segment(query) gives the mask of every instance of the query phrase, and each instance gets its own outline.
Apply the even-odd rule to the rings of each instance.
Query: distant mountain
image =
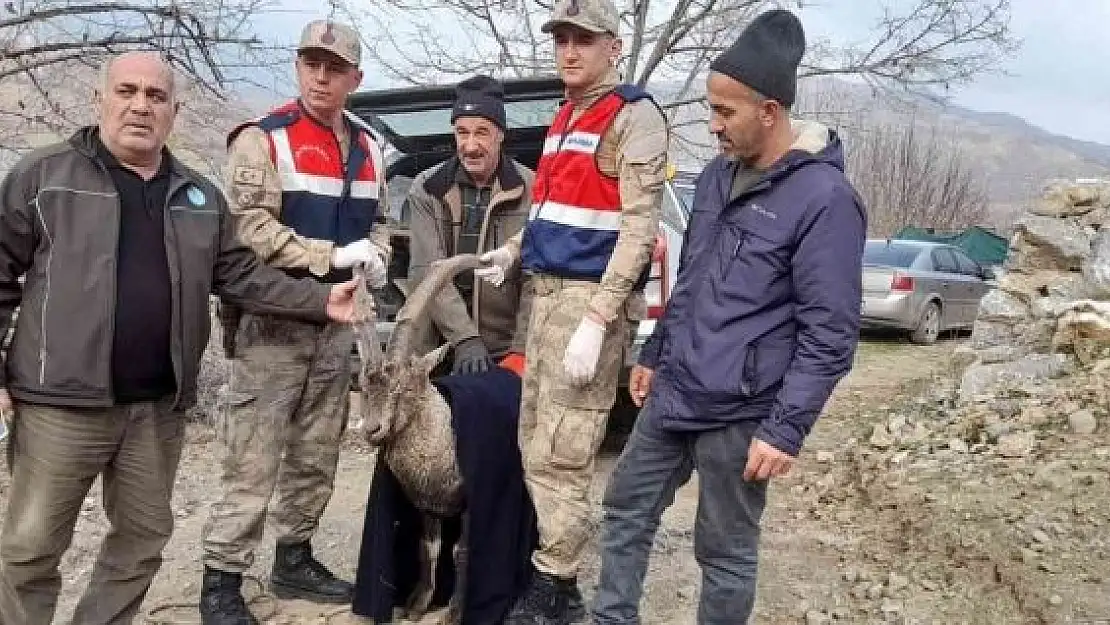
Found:
[[[1080,140],[1051,133],[1012,114],[995,112],[980,112],[927,97],[908,93],[876,92],[866,85],[837,79],[824,78],[801,81],[795,111],[798,116],[821,120],[837,128],[843,138],[850,167],[853,135],[876,125],[916,124],[927,131],[935,130],[954,144],[981,172],[990,194],[996,221],[1004,222],[1039,195],[1046,181],[1056,178],[1110,178],[1110,145]],[[686,141],[711,145],[712,141],[703,122],[696,119],[708,115],[704,111],[690,110],[680,121]],[[696,167],[698,162],[712,154],[710,148],[679,157],[685,167]],[[665,98],[677,88],[677,84],[654,85],[654,90]]]
[[[1083,141],[1051,133],[1009,113],[981,112],[922,96],[905,93],[891,94],[876,94],[867,86],[839,80],[827,80],[807,85],[805,97],[821,100],[820,93],[830,91],[837,94],[835,110],[854,109],[862,112],[858,122],[914,123],[943,133],[981,169],[994,205],[1014,207],[1026,203],[1039,195],[1045,183],[1054,178],[1110,177],[1110,145]],[[829,108],[826,95],[824,108]]]
[[[1099,165],[1110,167],[1110,145],[1096,142],[1081,140],[1047,131],[1013,114],[1001,112],[982,112],[953,105],[947,108],[964,118],[988,126],[1008,129],[1015,133],[1034,137],[1040,142],[1057,145]]]

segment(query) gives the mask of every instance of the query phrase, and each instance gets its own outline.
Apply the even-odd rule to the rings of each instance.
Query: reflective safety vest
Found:
[[[597,152],[602,138],[625,103],[651,97],[645,91],[633,85],[620,85],[594,103],[572,123],[573,104],[568,101],[557,112],[547,134],[535,178],[531,210],[522,238],[522,268],[531,273],[597,281],[606,270],[618,237],[622,207],[618,179],[602,172],[597,163]]]
[[[354,123],[348,123],[351,131],[348,161],[345,167],[339,145],[332,130],[318,122],[302,109],[298,101],[292,101],[255,122],[268,135],[271,159],[281,179],[282,195],[281,221],[303,237],[331,241],[342,246],[367,236],[378,216],[380,184],[384,169],[379,161],[380,152],[370,135]]]

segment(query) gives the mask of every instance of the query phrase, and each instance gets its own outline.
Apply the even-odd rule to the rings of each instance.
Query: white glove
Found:
[[[490,266],[475,268],[474,275],[484,280],[497,287],[503,283],[506,276],[514,261],[512,252],[506,247],[502,246],[483,254],[478,258],[484,263],[488,263]]]
[[[589,383],[595,376],[606,327],[586,316],[580,323],[572,337],[565,352],[564,361],[564,367],[567,377],[571,384],[580,386]]]
[[[387,270],[384,262],[385,252],[367,239],[360,239],[347,245],[334,248],[332,258],[333,267],[343,269],[350,268],[359,263],[364,264],[366,269],[367,286],[374,289],[380,288],[387,283]]]

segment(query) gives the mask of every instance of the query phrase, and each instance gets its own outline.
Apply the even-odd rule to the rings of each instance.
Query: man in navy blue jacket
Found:
[[[791,122],[788,111],[795,97],[796,69],[805,49],[804,31],[794,14],[775,9],[757,17],[730,48],[713,61],[707,84],[711,131],[717,136],[722,154],[706,167],[698,181],[676,286],[666,312],[643,352],[629,382],[635,402],[645,405],[609,483],[603,504],[602,571],[593,617],[598,624],[639,623],[638,606],[652,542],[661,514],[696,467],[700,478],[694,549],[704,575],[697,621],[702,624],[746,623],[754,603],[760,523],[768,480],[790,471],[806,437],[837,383],[851,368],[858,336],[861,295],[861,260],[867,221],[861,201],[844,174],[842,145],[834,132],[817,123]]]

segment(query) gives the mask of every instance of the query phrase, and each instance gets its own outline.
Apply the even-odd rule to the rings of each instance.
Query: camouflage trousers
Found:
[[[262,538],[268,506],[276,493],[270,519],[279,543],[296,543],[310,540],[331,497],[338,459],[340,441],[347,422],[353,337],[350,327],[339,324],[318,325],[290,319],[244,313],[239,325],[229,387],[219,435],[223,445],[222,490],[203,531],[204,565],[228,572],[243,572],[253,564],[255,548]]]
[[[589,301],[599,286],[595,283],[537,276],[533,281],[535,291],[526,347],[527,361],[523,382],[519,438],[526,484],[537,511],[540,543],[532,558],[537,570],[562,577],[576,577],[584,549],[597,524],[589,497],[596,455],[604,436],[609,411],[614,402],[627,338],[627,321],[623,316],[607,327],[595,377],[585,386],[573,386],[566,380],[563,363],[566,347],[586,312]]]

